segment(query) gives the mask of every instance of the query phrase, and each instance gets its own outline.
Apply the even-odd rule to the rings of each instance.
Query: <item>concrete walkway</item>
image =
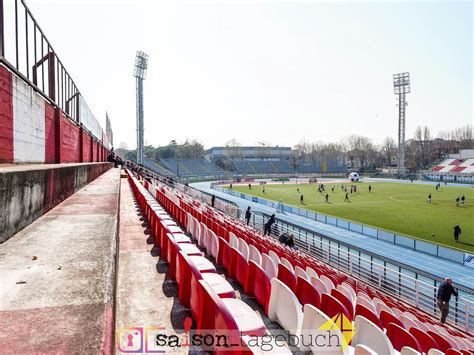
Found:
[[[184,330],[184,319],[191,316],[190,312],[179,303],[177,296],[177,284],[167,278],[168,267],[166,262],[162,262],[158,249],[153,246],[154,240],[151,236],[147,223],[144,219],[139,206],[135,199],[127,178],[121,178],[121,184],[119,243],[116,300],[116,348],[119,353],[139,348],[145,341],[145,328],[162,328],[168,334],[182,334]],[[127,342],[129,334],[131,342]],[[187,352],[187,349],[177,352]]]
[[[73,195],[0,246],[0,352],[7,354],[50,353],[64,354],[69,353],[108,353],[112,351],[113,337],[113,297],[115,273],[115,259],[120,173],[118,169],[111,169]]]
[[[277,218],[286,222],[296,224],[315,232],[352,245],[356,248],[379,255],[389,260],[404,264],[411,268],[425,272],[441,278],[448,276],[452,278],[454,282],[474,290],[474,270],[458,264],[409,249],[394,245],[354,232],[334,226],[292,214],[285,214],[277,213],[275,209],[214,190],[210,188],[210,182],[193,183],[189,185],[204,192],[205,192],[235,203],[242,209],[246,209],[248,205],[255,211],[259,211],[268,214],[276,213]]]

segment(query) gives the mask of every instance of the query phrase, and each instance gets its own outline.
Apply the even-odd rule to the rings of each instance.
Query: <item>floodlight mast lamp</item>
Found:
[[[410,92],[410,74],[407,72],[404,73],[394,74],[393,77],[394,94],[398,96],[399,119],[398,136],[398,173],[401,175],[405,175],[405,127],[406,99],[405,95]]]
[[[141,51],[137,51],[135,61],[134,76],[136,79],[136,116],[137,132],[137,163],[143,166],[144,152],[144,118],[143,95],[143,81],[146,77],[146,74],[148,62],[148,55]]]

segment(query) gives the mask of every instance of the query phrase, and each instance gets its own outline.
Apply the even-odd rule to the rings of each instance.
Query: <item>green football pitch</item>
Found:
[[[324,183],[325,189],[329,196],[329,203],[325,203],[325,194],[317,191],[318,184],[305,184],[273,183],[265,185],[265,194],[263,190],[263,186],[253,182],[251,191],[247,185],[234,185],[232,190],[276,201],[281,199],[283,203],[373,226],[398,233],[463,250],[474,251],[474,188],[441,185],[439,191],[435,191],[435,184],[368,182],[357,182],[357,193],[350,193],[350,182],[342,182],[348,189],[350,202],[345,202],[345,191],[341,189],[341,182],[337,183]],[[453,228],[456,223],[460,225],[462,231],[458,244],[454,241]],[[456,208],[456,197],[463,195],[467,198],[465,204]],[[427,196],[432,193],[432,204],[427,204]],[[301,193],[304,197],[304,205],[300,205],[300,199]],[[372,188],[372,192],[367,191],[370,184]],[[330,191],[334,185],[334,192]]]

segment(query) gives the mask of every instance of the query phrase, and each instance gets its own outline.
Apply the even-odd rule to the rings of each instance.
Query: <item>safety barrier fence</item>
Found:
[[[6,67],[27,83],[48,101],[61,109],[67,116],[78,124],[82,124],[89,132],[107,148],[110,149],[111,145],[107,136],[104,132],[99,123],[89,108],[71,76],[53,48],[51,43],[48,39],[26,4],[24,0],[0,0],[0,63]]]
[[[344,219],[296,207],[250,195],[249,195],[218,186],[223,183],[228,184],[229,180],[225,182],[216,182],[211,184],[211,188],[224,193],[260,204],[273,208],[280,212],[292,214],[312,220],[331,225],[374,238],[378,240],[427,254],[473,268],[474,264],[472,254],[456,250],[451,248],[420,240],[403,235]]]
[[[369,284],[373,287],[425,311],[439,318],[439,310],[436,303],[437,288],[443,280],[425,276],[418,272],[407,269],[399,265],[388,262],[340,243],[328,240],[303,228],[278,220],[272,228],[272,235],[276,238],[283,232],[294,235],[296,245],[300,252],[304,252],[344,273],[352,276]],[[472,331],[474,327],[474,289],[458,289],[459,295],[451,300],[451,308],[447,320],[467,331]],[[261,213],[252,213],[251,224],[255,227],[262,230],[269,216]],[[237,214],[242,217],[245,211],[239,210]]]

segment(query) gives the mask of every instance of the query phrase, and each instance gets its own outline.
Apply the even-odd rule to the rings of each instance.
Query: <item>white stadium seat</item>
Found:
[[[325,285],[320,279],[313,277],[310,278],[310,283],[314,286],[320,295],[321,295],[324,293],[329,293]]]
[[[249,257],[249,247],[246,241],[240,238],[238,238],[238,249],[244,257],[246,261]]]
[[[400,355],[421,355],[421,353],[414,349],[408,346],[404,346],[406,347],[403,347],[400,353]]]
[[[262,258],[261,254],[257,248],[252,245],[249,245],[249,255],[248,260],[250,261],[254,261],[257,265],[261,266],[262,262]]]
[[[301,277],[309,281],[308,275],[307,275],[306,271],[301,268],[298,266],[296,266],[295,269],[295,274],[297,277]]]
[[[293,266],[286,258],[282,257],[281,256],[280,261],[281,263],[286,266],[294,273],[295,271]]]
[[[356,331],[351,343],[353,347],[354,346],[361,344],[369,346],[372,350],[379,354],[394,355],[395,351],[389,339],[382,330],[363,316],[357,315],[355,318],[354,328],[355,326]]]
[[[275,265],[278,265],[280,261],[280,259],[278,255],[274,252],[271,250],[269,250],[269,255],[272,259],[274,261]]]
[[[278,323],[291,334],[298,336],[301,330],[303,319],[303,314],[302,307],[294,293],[284,283],[274,277],[271,281],[271,291],[269,303],[268,315],[270,319]]]
[[[262,256],[262,265],[261,263],[262,268],[270,279],[277,277],[278,271],[277,267],[274,262],[267,254],[263,253]]]

